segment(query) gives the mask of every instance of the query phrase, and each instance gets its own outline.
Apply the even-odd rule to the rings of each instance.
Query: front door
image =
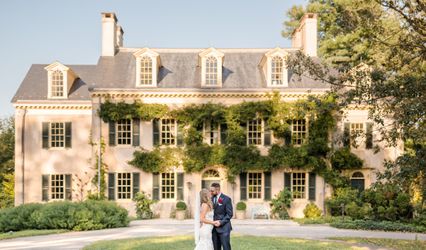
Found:
[[[211,185],[211,184],[217,182],[215,183],[220,183],[221,180],[220,175],[218,171],[213,169],[211,169],[206,171],[205,171],[202,176],[202,188],[204,188],[208,189]]]

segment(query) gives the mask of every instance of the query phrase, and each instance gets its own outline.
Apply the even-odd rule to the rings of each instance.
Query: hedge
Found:
[[[338,228],[349,229],[373,230],[384,231],[392,231],[409,232],[413,232],[426,233],[426,227],[403,223],[399,222],[385,221],[361,220],[348,220],[346,221],[337,221],[330,223],[330,226]]]

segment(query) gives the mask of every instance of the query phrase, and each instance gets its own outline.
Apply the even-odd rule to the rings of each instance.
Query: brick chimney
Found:
[[[317,56],[317,14],[311,13],[307,13],[301,18],[300,22],[299,27],[294,30],[292,36],[292,47],[295,48],[301,49],[306,55],[314,57]]]
[[[105,12],[107,13],[102,13],[102,49],[101,56],[114,56],[118,51],[119,47],[123,47],[123,35],[124,33],[122,28],[118,25],[118,21],[115,13],[109,12]]]

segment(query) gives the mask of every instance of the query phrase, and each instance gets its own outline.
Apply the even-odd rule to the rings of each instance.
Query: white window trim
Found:
[[[118,141],[119,140],[118,133],[118,122],[115,122],[115,145],[118,147],[132,147],[133,145],[133,119],[129,119],[130,121],[130,144],[119,144]]]
[[[161,172],[160,175],[159,187],[160,189],[159,199],[161,200],[168,201],[176,201],[177,199],[177,187],[177,172]],[[174,180],[174,198],[163,198],[163,193],[162,189],[163,187],[162,180],[163,182],[163,178],[162,174],[164,173],[168,173],[173,174]]]
[[[265,183],[265,179],[264,172],[260,171],[248,171],[247,174],[246,186],[247,190],[247,200],[250,201],[255,201],[253,202],[259,201],[263,202],[264,200],[264,195]],[[261,185],[260,198],[250,198],[249,191],[249,174],[251,173],[260,173],[261,175]]]
[[[342,132],[344,133],[344,125],[345,123],[349,123],[349,134],[350,148],[353,149],[366,149],[366,144],[365,146],[366,141],[365,134],[366,136],[367,122],[363,121],[344,121],[343,124],[342,128],[343,130]],[[352,128],[352,124],[362,124],[362,135],[360,136],[356,136],[356,138],[353,138]],[[352,144],[353,144],[353,140],[356,140],[356,146],[358,147],[353,147]],[[373,134],[373,142],[374,140],[374,132]]]
[[[293,200],[308,200],[309,193],[309,174],[307,172],[299,171],[294,171],[289,173],[291,173],[291,191]],[[301,173],[305,174],[305,185],[304,198],[294,198],[293,193],[293,174],[295,173]]]
[[[118,172],[116,173],[115,174],[115,193],[116,201],[132,201],[133,195],[133,173],[129,172]],[[130,198],[128,199],[119,199],[118,196],[118,175],[119,173],[122,174],[130,174]]]
[[[133,54],[135,56],[136,62],[136,68],[135,72],[136,76],[136,81],[135,86],[139,88],[144,88],[149,87],[147,88],[157,87],[158,79],[158,74],[160,66],[160,59],[159,54],[155,52],[148,48],[144,48],[139,50]],[[152,61],[152,84],[141,84],[141,76],[140,78],[141,71],[141,59],[144,57],[149,57]]]
[[[302,118],[304,119],[292,119],[291,128],[291,145],[296,146],[294,147],[299,147],[306,144],[309,138],[309,120],[306,118]],[[302,144],[293,144],[293,121],[295,120],[305,120],[305,125],[306,129],[304,141]]]
[[[49,126],[48,133],[48,150],[65,150],[66,148],[66,127],[65,127],[67,122],[63,122],[61,121],[59,122],[48,122]],[[52,123],[62,123],[63,125],[63,138],[64,136],[63,146],[61,147],[53,147],[52,144],[52,139],[51,141],[52,133]]]
[[[223,60],[224,54],[221,52],[213,48],[210,48],[205,50],[199,54],[201,67],[201,87],[204,88],[221,88],[223,84],[222,74],[223,64]],[[214,57],[217,61],[217,84],[216,86],[212,85],[207,85],[206,80],[206,59],[210,57]]]
[[[249,144],[249,122],[251,121],[247,121],[246,130],[246,144],[249,145],[260,146],[264,146],[264,129],[265,123],[264,119],[258,118],[256,118],[252,120],[255,120],[260,119],[261,121],[261,144]],[[272,142],[272,134],[271,136],[271,144]]]
[[[217,125],[218,136],[218,140],[217,143],[214,144],[210,143],[211,139],[211,134],[207,135],[208,132],[211,132],[211,130],[207,128],[207,125],[210,125],[211,128],[211,120],[209,121],[204,121],[203,124],[203,138],[204,142],[210,145],[221,145],[221,127],[219,123]]]
[[[278,88],[287,88],[288,86],[288,70],[286,62],[286,57],[288,56],[288,52],[278,47],[274,49],[273,49],[265,54],[263,59],[261,61],[260,66],[264,67],[263,68],[263,71],[266,76],[267,87]],[[280,57],[283,59],[282,80],[282,84],[280,85],[276,85],[272,84],[272,58],[276,57],[276,56]]]
[[[49,174],[49,178],[48,195],[48,202],[55,201],[62,201],[66,200],[66,174],[60,174],[52,173],[54,174]],[[61,199],[53,199],[52,196],[52,190],[51,192],[52,186],[52,176],[55,175],[62,175],[63,177],[63,198]]]
[[[160,119],[159,120],[159,145],[162,146],[177,146],[177,138],[178,128],[177,119],[173,118],[162,118]],[[174,121],[174,144],[163,144],[162,140],[163,124],[163,120],[165,120],[166,119],[173,119]],[[173,134],[173,133],[171,130],[170,132]]]

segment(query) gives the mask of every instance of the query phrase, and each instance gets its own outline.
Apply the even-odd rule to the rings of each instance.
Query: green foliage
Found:
[[[359,191],[350,187],[345,187],[347,188],[337,188],[334,192],[332,198],[326,200],[326,204],[331,213],[331,215],[336,216],[342,215],[342,205],[346,206],[351,203],[354,202],[357,204],[361,203],[360,199],[359,198]],[[344,212],[346,216],[347,215],[348,215],[345,210]]]
[[[236,206],[236,210],[245,211],[247,207],[245,202],[241,201],[237,203]]]
[[[3,208],[13,206],[13,187],[14,179],[13,181],[14,167],[14,160],[15,136],[14,117],[8,117],[10,118],[0,119],[0,209]]]
[[[157,202],[151,199],[150,199],[149,195],[142,191],[142,192],[137,193],[133,199],[135,202],[137,218],[140,219],[152,219],[153,217],[153,211],[151,210],[151,206]]]
[[[5,174],[4,177],[2,185],[0,188],[0,208],[2,208],[13,207],[14,203],[14,186],[15,182],[14,175],[13,173],[11,174]]]
[[[89,144],[91,145],[95,152],[95,164],[93,165],[93,169],[95,173],[94,177],[92,179],[92,183],[96,188],[96,193],[92,194],[91,192],[89,195],[89,199],[100,200],[105,200],[106,198],[105,194],[106,190],[106,176],[108,171],[108,167],[104,160],[103,160],[105,152],[105,147],[106,145],[104,140],[101,136],[100,143],[100,147],[98,145],[97,143],[93,142],[92,138],[90,138]],[[81,181],[80,180],[81,187],[80,188],[84,189],[85,184]],[[100,187],[98,181],[99,179],[99,163],[100,165]],[[100,148],[100,153],[99,155],[99,151],[98,153],[99,147]]]
[[[355,169],[359,169],[362,167],[363,163],[361,159],[351,152],[349,148],[342,148],[335,151],[331,158],[331,162],[333,169],[338,170]]]
[[[137,167],[146,172],[164,172],[171,168],[172,168],[180,164],[179,160],[182,158],[183,152],[181,148],[165,147],[157,147],[150,151],[135,151],[133,155],[134,156],[133,160],[129,161],[128,163],[133,166]]]
[[[178,211],[182,211],[186,210],[187,206],[185,202],[183,201],[178,201],[176,204],[176,210]]]
[[[320,208],[314,203],[310,202],[312,203],[307,204],[304,210],[303,211],[305,218],[317,218],[321,217],[322,212]]]
[[[426,227],[413,225],[414,224],[409,224],[398,222],[384,221],[362,220],[343,220],[345,221],[339,220],[341,221],[333,222],[329,225],[337,228],[351,229],[370,230],[389,231],[412,232],[426,233]]]
[[[17,207],[0,210],[0,232],[17,231],[28,229],[55,229],[84,230],[92,230],[127,226],[129,222],[127,210],[110,201],[92,201],[76,202],[61,201],[44,204],[25,204]]]
[[[288,211],[287,211],[291,206],[291,202],[293,201],[293,197],[291,191],[286,188],[285,189],[280,191],[271,201],[270,206],[271,204],[271,215],[279,219],[289,219]]]
[[[147,104],[137,101],[133,103],[128,103],[122,102],[114,103],[109,100],[105,101],[107,102],[102,103],[98,113],[104,122],[114,121],[118,121],[124,119],[131,119],[138,118],[144,121],[149,121],[155,118],[159,118],[165,116],[169,111],[167,105],[163,104]]]

